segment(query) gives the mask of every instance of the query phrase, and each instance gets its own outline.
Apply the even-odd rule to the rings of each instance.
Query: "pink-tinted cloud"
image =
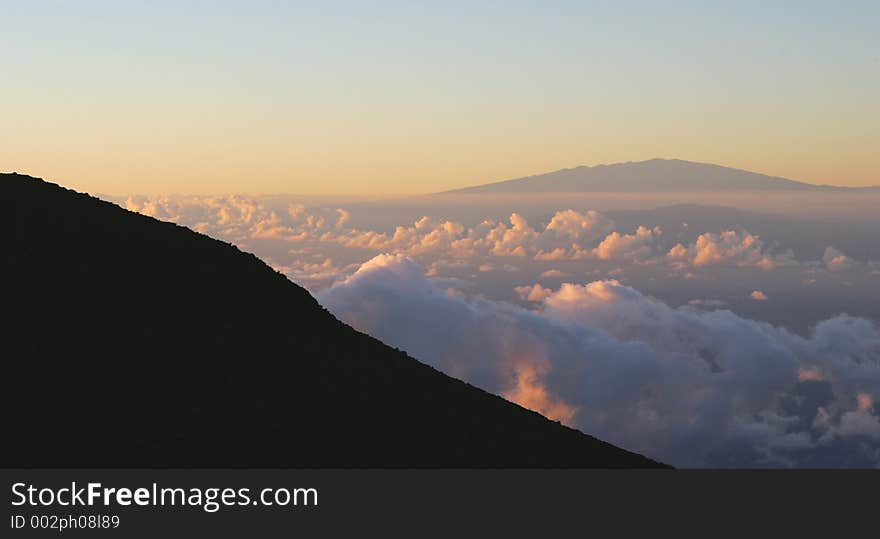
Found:
[[[678,465],[788,466],[807,461],[831,445],[842,445],[865,461],[880,464],[880,445],[864,444],[879,432],[876,412],[863,395],[872,395],[880,385],[880,329],[868,320],[842,316],[821,322],[807,338],[770,325],[742,318],[727,310],[700,311],[689,308],[676,309],[613,280],[563,284],[558,290],[521,286],[516,293],[540,305],[531,310],[500,302],[451,296],[427,278],[418,263],[400,254],[376,257],[345,280],[317,295],[320,301],[341,319],[451,374],[565,420],[589,433]],[[827,387],[825,400],[807,407],[801,393],[816,390],[804,383]]]
[[[659,227],[649,229],[643,226],[639,226],[634,234],[628,234],[622,235],[617,232],[613,232],[606,236],[592,252],[598,259],[619,262],[639,262],[647,260],[654,255],[658,237],[662,232]]]
[[[678,244],[671,248],[667,254],[667,258],[670,262],[681,266],[700,267],[719,265],[727,265],[739,267],[755,267],[767,270],[782,266],[793,265],[797,264],[791,251],[780,253],[771,253],[759,237],[743,231],[728,230],[719,234],[707,233],[700,235],[695,242],[687,246]]]
[[[763,291],[759,290],[755,290],[751,292],[750,297],[752,300],[759,301],[766,301],[769,299],[768,297]]]
[[[856,266],[856,261],[833,247],[830,246],[825,249],[822,261],[827,269],[830,271],[840,271],[852,269]]]
[[[542,287],[540,284],[535,284],[531,286],[519,286],[514,289],[521,299],[525,301],[538,302],[542,301],[552,294],[552,289]]]

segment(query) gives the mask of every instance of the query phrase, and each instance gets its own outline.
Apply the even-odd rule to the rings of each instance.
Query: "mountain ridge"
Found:
[[[4,324],[7,379],[3,417],[12,442],[0,450],[0,465],[23,467],[666,467],[659,463],[574,430],[440,372],[338,321],[308,293],[253,255],[173,223],[159,221],[42,180],[14,173],[0,175],[0,212],[5,235],[0,286],[10,323]]]
[[[550,172],[445,191],[439,194],[541,192],[614,192],[743,191],[755,190],[802,191],[880,189],[880,186],[851,187],[811,184],[781,177],[762,174],[720,165],[673,159],[655,159],[589,166],[584,165]]]

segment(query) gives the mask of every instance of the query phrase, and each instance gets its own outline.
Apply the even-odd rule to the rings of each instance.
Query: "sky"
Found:
[[[409,194],[432,192],[576,166],[664,157],[716,163],[810,182],[849,185],[880,184],[880,31],[880,5],[876,2],[452,2],[2,2],[0,8],[4,29],[0,36],[0,170],[27,173],[98,194],[204,193]]]

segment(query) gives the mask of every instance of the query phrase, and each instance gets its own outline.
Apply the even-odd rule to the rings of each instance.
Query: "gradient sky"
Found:
[[[0,1],[0,170],[34,174],[78,189],[112,194],[170,192],[260,192],[383,194],[430,192],[574,166],[664,157],[712,162],[811,182],[850,185],[880,184],[880,4],[876,2],[547,2],[84,2]]]

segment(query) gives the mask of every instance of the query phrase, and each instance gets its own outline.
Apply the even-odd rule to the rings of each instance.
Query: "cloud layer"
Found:
[[[878,262],[862,263],[829,246],[820,260],[796,260],[793,253],[742,229],[686,234],[646,224],[619,231],[611,219],[596,211],[559,210],[542,223],[532,223],[516,212],[504,220],[485,220],[469,226],[457,221],[423,217],[410,224],[377,230],[355,226],[357,215],[338,207],[309,207],[279,199],[232,196],[130,197],[127,208],[187,226],[251,251],[317,295],[319,300],[345,321],[445,371],[586,432],[679,466],[874,466],[880,464],[880,428],[874,404],[880,393],[878,328],[868,320],[845,316],[830,317],[801,335],[719,309],[785,309],[786,291],[776,283],[790,279],[817,288],[823,280],[844,286],[853,278],[876,278]],[[695,289],[677,309],[608,277],[624,279],[641,271],[640,288],[662,278],[683,289]],[[519,301],[527,308],[482,297],[490,289],[495,297]]]
[[[422,267],[410,257],[398,254],[377,256],[361,266],[354,274],[319,294],[319,300],[342,320],[447,372],[611,442],[681,466],[880,466],[880,423],[873,404],[880,393],[880,331],[871,321],[841,315],[820,323],[808,338],[722,310],[704,311],[689,307],[676,309],[612,280],[564,285],[553,291],[537,285],[516,290],[520,295],[539,306],[534,310],[479,298],[469,299],[448,292],[441,284],[426,277]]]
[[[353,227],[351,213],[344,208],[317,207],[289,204],[284,208],[270,207],[259,199],[241,195],[223,196],[180,196],[130,197],[125,204],[128,209],[181,224],[247,248],[262,241],[264,248],[259,254],[298,282],[320,289],[349,274],[361,263],[381,252],[405,254],[438,271],[471,264],[482,272],[512,268],[516,260],[544,263],[567,261],[602,262],[625,265],[668,267],[682,273],[707,268],[728,267],[772,269],[800,265],[790,250],[775,251],[761,238],[744,230],[727,230],[700,234],[691,242],[683,243],[665,235],[661,228],[644,225],[631,230],[616,230],[613,220],[596,211],[559,210],[542,226],[534,226],[519,213],[512,213],[507,221],[486,220],[473,226],[454,221],[423,217],[408,225],[401,225],[388,232]],[[829,246],[822,260],[809,262],[810,267],[821,267],[834,272],[856,268],[860,263]],[[342,255],[340,263],[326,260],[332,254],[334,260]],[[544,267],[539,273],[558,269]],[[274,241],[273,249],[264,247]]]

